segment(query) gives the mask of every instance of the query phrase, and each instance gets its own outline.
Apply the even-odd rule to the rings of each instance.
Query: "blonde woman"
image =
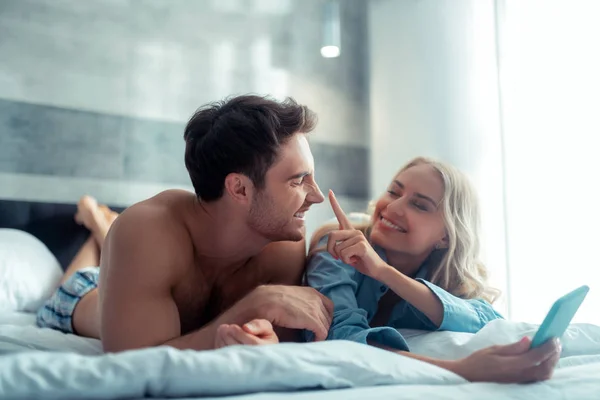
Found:
[[[306,279],[308,284],[333,301],[335,310],[328,338],[350,340],[377,346],[432,363],[453,371],[472,381],[519,382],[549,378],[560,354],[560,343],[552,341],[537,349],[529,349],[529,338],[508,346],[496,346],[477,352],[463,360],[453,361],[434,360],[408,353],[407,343],[397,329],[446,330],[475,333],[491,320],[503,317],[491,306],[498,292],[488,286],[486,269],[479,260],[479,214],[476,196],[465,175],[451,166],[423,158],[417,158],[408,163],[394,178],[384,194],[376,201],[370,220],[366,223],[356,225],[344,214],[331,191],[330,202],[339,223],[318,228],[311,241]]]

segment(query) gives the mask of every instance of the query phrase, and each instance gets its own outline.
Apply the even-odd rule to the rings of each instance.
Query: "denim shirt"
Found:
[[[480,299],[462,299],[425,280],[428,270],[427,261],[420,267],[415,277],[416,280],[424,284],[437,296],[443,307],[443,319],[439,328],[424,314],[411,304],[402,299],[394,307],[386,326],[372,328],[368,325],[377,312],[379,300],[390,290],[386,285],[358,271],[340,260],[336,260],[326,251],[320,251],[309,260],[306,273],[306,283],[330,299],[334,304],[334,313],[327,340],[349,340],[365,344],[371,340],[388,347],[408,351],[408,345],[397,329],[442,330],[475,333],[492,320],[503,318],[488,302]],[[373,247],[383,260],[387,262],[385,251],[377,246]],[[306,341],[312,341],[314,336],[311,332],[305,331]],[[319,245],[327,245],[327,236],[320,240]]]

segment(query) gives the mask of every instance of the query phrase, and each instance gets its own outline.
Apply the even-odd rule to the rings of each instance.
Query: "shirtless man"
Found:
[[[317,341],[326,339],[333,312],[332,303],[312,288],[293,286],[301,283],[305,259],[304,216],[312,204],[323,202],[324,198],[314,179],[314,162],[305,134],[312,130],[316,122],[314,114],[306,107],[289,100],[278,102],[255,96],[241,96],[228,101],[202,107],[191,119],[185,129],[185,162],[196,194],[177,190],[167,191],[130,207],[116,219],[102,243],[100,267],[69,269],[61,286],[38,313],[38,325],[100,339],[105,351],[110,352],[161,345],[168,345],[181,349],[203,350],[238,343],[256,344],[277,342],[273,327],[314,331]],[[281,339],[287,331],[277,330]]]

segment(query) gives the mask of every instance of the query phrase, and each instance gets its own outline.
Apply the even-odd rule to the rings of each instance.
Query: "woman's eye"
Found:
[[[390,190],[386,191],[391,195],[397,197],[398,195],[397,193],[392,190]]]
[[[413,205],[419,209],[423,211],[428,211],[428,209],[426,205],[422,204],[422,203],[417,201],[413,201]]]

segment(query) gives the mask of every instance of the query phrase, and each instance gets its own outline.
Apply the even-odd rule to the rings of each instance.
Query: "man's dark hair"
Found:
[[[248,176],[259,190],[264,187],[266,173],[276,160],[280,146],[297,133],[308,133],[316,126],[316,114],[303,105],[299,105],[293,98],[288,98],[283,101],[278,101],[265,97],[245,95],[202,106],[192,117],[185,128],[184,137],[186,142],[185,163],[197,196],[200,200],[208,202],[221,198],[224,190],[224,180],[229,173],[240,173]]]

